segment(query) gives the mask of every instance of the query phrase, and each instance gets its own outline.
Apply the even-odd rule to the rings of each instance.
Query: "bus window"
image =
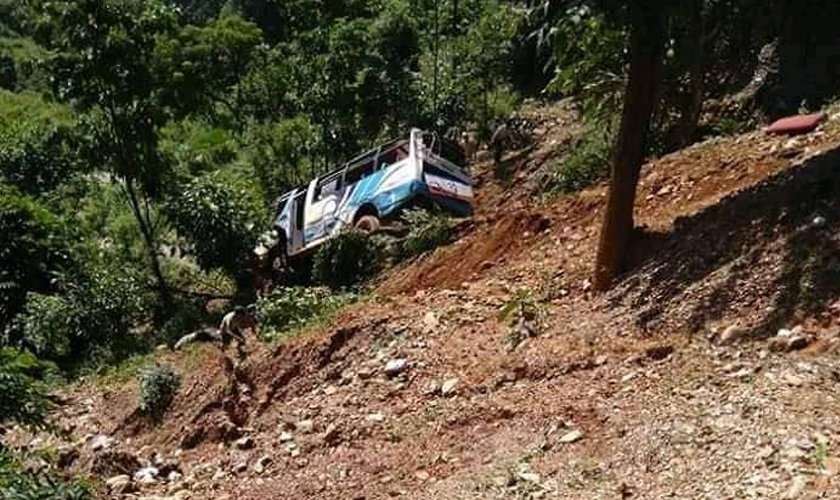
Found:
[[[348,167],[345,176],[345,182],[347,186],[357,182],[374,172],[375,163],[372,159],[370,161],[360,164],[358,164]]]
[[[334,175],[319,182],[317,186],[316,185],[315,201],[320,200],[330,195],[338,193],[342,187],[342,175]]]
[[[403,160],[409,156],[409,146],[408,142],[403,142],[386,151],[383,151],[378,157],[378,163],[380,168],[385,168],[388,166]]]

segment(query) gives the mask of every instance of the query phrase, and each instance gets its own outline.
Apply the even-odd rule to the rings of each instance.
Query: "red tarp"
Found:
[[[775,122],[765,129],[768,133],[777,134],[784,134],[793,135],[811,132],[819,126],[827,118],[825,113],[817,113],[815,114],[794,116],[781,119]]]

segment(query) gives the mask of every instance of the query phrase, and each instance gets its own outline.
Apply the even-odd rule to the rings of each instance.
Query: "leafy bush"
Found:
[[[27,291],[47,292],[53,289],[53,273],[67,261],[65,231],[58,217],[47,208],[44,204],[29,196],[21,194],[16,188],[0,183],[0,284],[0,325],[8,325],[14,315],[20,311]]]
[[[406,210],[403,216],[405,223],[409,228],[408,234],[397,246],[395,253],[396,260],[401,260],[427,252],[450,242],[452,238],[452,229],[448,218],[443,214],[431,212],[422,209]]]
[[[153,303],[151,292],[141,279],[123,269],[118,272],[113,267],[97,267],[78,269],[57,279],[60,295],[47,295],[29,292],[23,311],[15,318],[5,336],[6,343],[30,348],[43,358],[62,363],[64,368],[71,369],[93,362],[114,362],[149,347],[151,339],[145,339],[131,333],[131,329],[141,320],[150,316]]]
[[[256,243],[255,236],[263,218],[256,195],[245,187],[235,185],[232,179],[226,179],[221,172],[197,178],[185,187],[182,195],[174,198],[166,207],[166,213],[179,233],[190,241],[198,264],[205,270],[220,268],[229,273],[240,281],[246,278],[246,264]]]
[[[608,177],[613,143],[611,135],[607,130],[592,126],[584,136],[563,159],[549,175],[546,184],[546,191],[566,193],[582,190]]]
[[[139,375],[140,389],[140,409],[145,413],[156,418],[160,418],[166,411],[169,407],[177,391],[180,384],[180,376],[169,368],[155,364],[155,365],[141,371]]]
[[[316,282],[336,289],[354,285],[372,277],[381,269],[383,261],[383,249],[380,243],[368,233],[354,229],[348,229],[322,244],[315,255],[313,265],[313,277]]]
[[[11,126],[0,132],[0,175],[24,192],[38,194],[52,189],[69,178],[81,167],[73,146],[74,137],[71,129],[61,126],[25,126]]]
[[[76,312],[74,305],[64,297],[29,293],[23,311],[16,319],[17,323],[16,327],[22,334],[21,343],[33,350],[40,358],[55,359],[67,356],[70,352],[70,339],[75,333],[74,325]]]
[[[49,404],[45,396],[38,386],[34,376],[38,372],[43,370],[43,364],[29,353],[9,348],[1,348],[0,353],[0,423],[13,422],[34,427],[40,427],[44,425],[45,419]]]
[[[288,335],[290,331],[304,327],[316,321],[329,317],[342,307],[355,299],[354,294],[334,294],[325,288],[285,287],[276,289],[269,295],[259,300],[256,305],[256,318],[260,328],[261,336],[266,340],[278,340]]]
[[[40,472],[32,472],[24,470],[22,460],[0,445],[0,498],[7,500],[87,500],[93,498],[89,487],[85,482],[76,480],[67,480],[44,471]]]

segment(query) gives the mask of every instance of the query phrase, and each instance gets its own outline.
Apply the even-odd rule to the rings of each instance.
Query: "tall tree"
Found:
[[[89,137],[87,152],[92,164],[100,165],[118,180],[138,225],[148,252],[150,265],[163,299],[169,301],[169,289],[158,259],[157,224],[152,206],[162,190],[167,173],[167,164],[158,149],[158,131],[168,118],[168,111],[160,102],[161,85],[153,69],[156,40],[159,35],[172,32],[177,24],[174,9],[153,1],[127,0],[58,0],[45,3],[39,36],[55,52],[49,62],[55,78],[56,92],[59,98],[75,104],[84,115],[82,122]]]
[[[601,233],[594,278],[595,290],[607,290],[615,277],[622,270],[630,244],[634,226],[634,203],[652,115],[656,104],[657,87],[663,63],[662,58],[666,35],[666,15],[664,2],[657,0],[636,0],[629,3],[628,11],[631,25],[631,55],[629,77],[625,92],[622,117],[618,140],[613,161],[608,201]]]

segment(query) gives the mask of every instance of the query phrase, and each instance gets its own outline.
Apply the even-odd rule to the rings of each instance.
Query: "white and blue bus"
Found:
[[[378,230],[382,224],[397,217],[402,209],[412,206],[436,206],[460,216],[469,216],[472,212],[474,182],[465,167],[465,155],[460,146],[433,133],[412,128],[409,137],[389,142],[358,156],[326,174],[312,180],[308,184],[284,194],[278,199],[275,226],[277,232],[279,251],[290,257],[308,253],[345,227],[355,227],[372,232]]]

